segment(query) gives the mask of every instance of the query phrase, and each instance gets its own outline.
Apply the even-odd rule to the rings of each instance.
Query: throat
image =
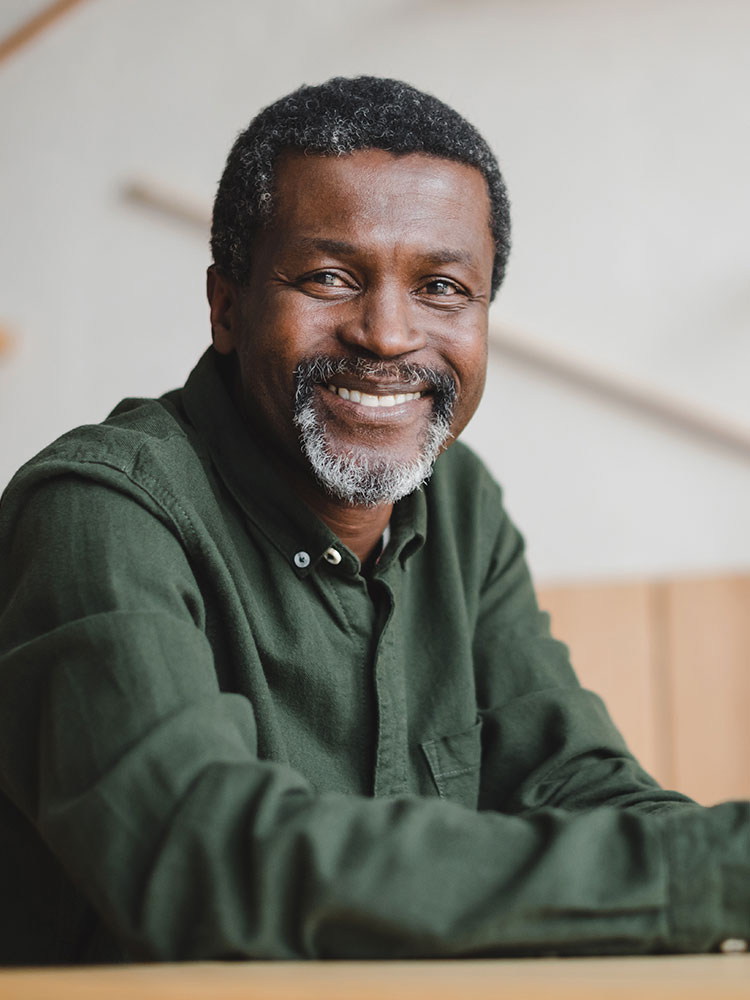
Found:
[[[304,496],[304,500],[313,511],[331,530],[358,558],[363,568],[371,558],[377,559],[381,550],[382,540],[390,521],[393,505],[389,503],[371,507],[342,505],[333,498],[316,490]]]

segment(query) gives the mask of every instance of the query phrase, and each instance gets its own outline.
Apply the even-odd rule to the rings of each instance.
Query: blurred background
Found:
[[[541,582],[743,570],[750,568],[750,67],[750,5],[744,0],[399,0],[86,0],[64,3],[4,0],[0,10],[0,136],[0,331],[0,487],[22,461],[70,426],[100,420],[122,396],[158,394],[181,383],[210,339],[204,289],[209,208],[230,142],[259,108],[303,82],[362,73],[399,76],[456,106],[480,128],[496,151],[512,195],[515,231],[509,274],[492,310],[493,336],[486,400],[465,435],[505,486],[507,505],[528,540],[531,565]],[[37,32],[18,32],[45,11],[49,22]],[[173,212],[145,203],[173,200]]]

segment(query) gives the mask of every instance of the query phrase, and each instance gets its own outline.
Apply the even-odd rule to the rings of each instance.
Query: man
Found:
[[[498,489],[477,459],[460,444],[451,445],[479,403],[484,381],[488,303],[502,279],[508,248],[508,200],[494,158],[477,132],[446,105],[399,82],[362,78],[301,89],[262,112],[236,141],[216,198],[208,286],[214,343],[180,392],[121,404],[104,424],[67,434],[22,469],[4,497],[0,527],[0,756],[4,961],[79,962],[149,959],[445,956],[707,950],[750,933],[748,804],[727,804],[707,811],[657,786],[632,759],[598,699],[580,688],[533,595],[519,536],[504,514]]]

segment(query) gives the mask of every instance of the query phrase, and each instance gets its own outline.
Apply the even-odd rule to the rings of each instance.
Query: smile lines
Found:
[[[421,391],[383,395],[375,395],[329,384],[328,390],[344,399],[369,407],[391,407],[419,399],[422,395]]]

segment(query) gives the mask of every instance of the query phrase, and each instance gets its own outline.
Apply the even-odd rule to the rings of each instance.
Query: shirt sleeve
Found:
[[[243,697],[218,690],[198,586],[179,539],[142,497],[71,474],[41,484],[7,509],[0,545],[0,782],[132,959],[151,960],[242,958],[348,958],[707,950],[727,936],[750,936],[747,803],[650,815],[609,807],[578,814],[547,804],[519,815],[472,811],[447,802],[406,797],[378,800],[317,793],[289,767],[257,758],[253,706]]]
[[[664,789],[636,762],[599,696],[581,687],[571,664],[568,648],[549,633],[549,615],[539,610],[525,556],[523,538],[503,510],[496,485],[491,484],[489,502],[502,519],[490,549],[492,553],[482,593],[474,641],[474,659],[483,737],[481,806],[518,814],[548,806],[570,810],[590,809],[606,805],[651,812],[690,805],[690,798]]]

